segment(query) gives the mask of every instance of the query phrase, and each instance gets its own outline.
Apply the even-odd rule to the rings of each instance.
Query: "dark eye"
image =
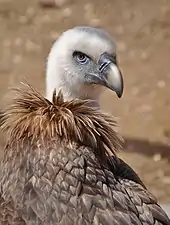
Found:
[[[89,58],[86,54],[79,52],[75,51],[73,54],[73,56],[76,60],[78,62],[82,64],[86,64],[89,60]]]

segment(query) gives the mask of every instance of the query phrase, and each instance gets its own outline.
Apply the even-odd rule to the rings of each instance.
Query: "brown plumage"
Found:
[[[121,139],[115,131],[116,122],[113,117],[92,108],[87,105],[88,101],[76,100],[64,102],[61,91],[57,96],[54,92],[52,103],[43,97],[35,90],[27,84],[25,87],[17,90],[17,95],[5,111],[3,128],[7,130],[7,144],[5,150],[5,155],[1,165],[1,174],[0,185],[1,189],[0,208],[0,224],[3,225],[37,225],[87,225],[140,224],[170,224],[169,220],[162,209],[158,206],[155,198],[139,183],[142,183],[135,173],[124,162],[117,158],[116,151],[121,145]],[[109,152],[113,153],[112,159],[108,157]]]

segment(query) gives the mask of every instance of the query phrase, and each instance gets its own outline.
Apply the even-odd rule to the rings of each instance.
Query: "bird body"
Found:
[[[100,111],[99,97],[105,87],[115,92],[119,98],[123,95],[123,79],[117,61],[115,45],[110,36],[105,32],[99,29],[87,27],[76,27],[64,33],[54,44],[48,57],[46,83],[46,99],[28,84],[22,88],[16,90],[16,96],[3,112],[2,128],[7,131],[7,143],[3,160],[0,166],[0,225],[7,225],[127,225],[131,224],[160,225],[170,225],[170,221],[153,196],[147,189],[136,173],[122,160],[117,157],[116,151],[120,149],[122,140],[115,130],[116,124],[115,118]]]
[[[25,224],[34,225],[44,225],[48,224],[55,225],[104,224],[170,224],[169,219],[158,205],[154,197],[141,185],[129,179],[121,177],[116,170],[119,169],[116,163],[117,158],[116,151],[121,146],[121,140],[114,129],[116,125],[114,118],[90,107],[86,105],[87,101],[80,100],[64,101],[61,92],[57,96],[53,95],[53,104],[36,92],[32,87],[28,86],[26,88],[18,90],[18,95],[6,111],[5,116],[5,122],[3,126],[7,131],[8,139],[4,159],[1,165],[1,175],[0,184],[1,190],[0,219],[1,225]],[[113,151],[112,166],[108,161],[108,151]]]

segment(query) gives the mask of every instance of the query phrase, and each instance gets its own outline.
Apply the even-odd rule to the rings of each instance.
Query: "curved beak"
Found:
[[[122,74],[117,65],[116,59],[112,56],[107,53],[103,53],[100,57],[98,61],[98,71],[97,71],[93,74],[89,74],[88,77],[90,82],[91,80],[91,83],[98,84],[102,85],[116,92],[116,93],[119,98],[122,96],[124,87]]]
[[[118,67],[114,63],[110,63],[107,68],[106,76],[105,74],[103,77],[103,78],[105,82],[105,86],[112,90],[116,92],[117,96],[120,98],[122,96],[123,92],[123,78],[121,73]]]
[[[99,64],[100,78],[103,82],[104,85],[110,89],[116,92],[116,93],[119,98],[122,96],[123,92],[123,78],[121,72],[118,67],[117,64],[116,59],[111,56],[107,53],[103,53],[100,57],[98,63]]]

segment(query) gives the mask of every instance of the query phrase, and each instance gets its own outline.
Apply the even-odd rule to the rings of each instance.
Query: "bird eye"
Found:
[[[75,52],[74,51],[73,56],[76,60],[78,62],[82,64],[84,64],[88,62],[89,61],[89,57],[83,53],[79,52]]]

